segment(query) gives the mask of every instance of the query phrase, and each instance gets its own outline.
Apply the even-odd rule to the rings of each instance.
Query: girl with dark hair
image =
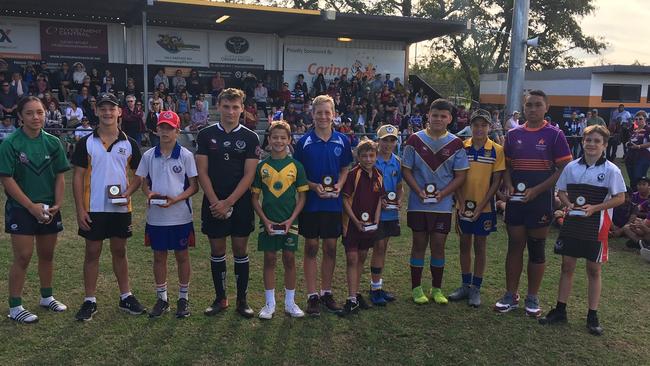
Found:
[[[17,112],[23,122],[23,126],[15,133],[6,138],[0,146],[0,180],[6,191],[7,195],[5,210],[5,232],[11,235],[11,242],[13,253],[13,262],[9,270],[9,318],[20,323],[36,323],[39,317],[22,307],[22,294],[28,265],[32,257],[35,244],[38,257],[38,271],[41,290],[40,306],[55,312],[63,312],[68,308],[53,297],[52,285],[53,269],[53,254],[57,241],[57,234],[63,230],[61,215],[59,211],[64,198],[64,172],[69,170],[69,164],[59,139],[42,130],[46,117],[45,107],[40,99],[31,96],[21,99],[17,107]]]

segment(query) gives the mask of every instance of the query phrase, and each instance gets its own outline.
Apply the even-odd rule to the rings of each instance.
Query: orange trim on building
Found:
[[[568,96],[548,95],[550,106],[566,106],[590,108],[616,108],[621,102],[602,102],[602,96]],[[480,103],[503,105],[505,104],[506,96],[499,94],[480,94]],[[627,107],[638,108],[650,108],[650,103],[646,96],[641,96],[641,103],[622,102]]]

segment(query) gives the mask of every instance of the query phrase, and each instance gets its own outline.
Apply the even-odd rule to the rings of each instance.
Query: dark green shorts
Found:
[[[298,237],[297,230],[292,227],[289,232],[285,235],[275,235],[271,236],[262,228],[258,236],[258,251],[274,251],[285,250],[295,252],[298,246]]]

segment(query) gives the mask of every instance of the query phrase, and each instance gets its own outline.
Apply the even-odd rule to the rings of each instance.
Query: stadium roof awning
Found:
[[[116,0],[98,1],[76,0],[3,0],[0,15],[82,21],[124,23],[128,26],[142,23],[142,11],[146,6],[148,24],[158,26],[274,34],[281,36],[305,36],[396,41],[412,43],[435,38],[444,35],[463,32],[467,26],[463,22],[434,20],[423,18],[336,13],[335,19],[328,19],[320,10],[307,10],[227,3],[204,0],[155,0],[152,6],[147,6],[147,0]],[[220,24],[215,21],[223,16],[230,16]]]

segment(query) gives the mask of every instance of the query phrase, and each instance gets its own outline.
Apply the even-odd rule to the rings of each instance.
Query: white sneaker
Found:
[[[267,320],[272,319],[273,315],[275,311],[275,307],[269,306],[271,305],[266,304],[260,311],[258,317],[261,319],[265,319]]]
[[[301,310],[297,304],[294,303],[292,304],[285,305],[285,313],[293,318],[301,318],[305,316],[304,312]]]

